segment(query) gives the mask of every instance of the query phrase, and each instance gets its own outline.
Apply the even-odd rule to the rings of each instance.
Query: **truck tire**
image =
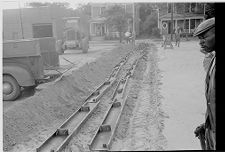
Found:
[[[3,75],[3,100],[7,100],[6,101],[10,100],[14,100],[20,96],[21,92],[21,88],[15,78],[9,75]]]

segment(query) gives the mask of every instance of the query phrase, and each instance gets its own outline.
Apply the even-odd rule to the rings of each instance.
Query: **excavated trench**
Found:
[[[115,65],[119,63],[132,49],[132,47],[127,45],[122,45],[117,48],[112,50],[108,53],[106,53],[101,57],[94,62],[86,64],[77,70],[73,71],[70,75],[63,76],[60,80],[37,93],[32,97],[28,98],[21,102],[16,103],[8,109],[3,113],[3,145],[4,151],[13,151],[11,152],[20,151],[34,151],[37,146],[41,144],[51,133],[75,111],[76,111],[79,106],[81,106],[87,96],[110,75],[111,71]]]
[[[109,106],[112,101],[110,99],[112,98],[113,90],[115,89],[111,89],[101,100],[100,98],[101,101],[96,110],[92,115],[90,118],[84,125],[78,134],[75,135],[63,152],[85,152],[90,151],[88,146],[99,126],[100,125],[101,125],[102,120],[104,117]],[[124,77],[127,74],[128,68],[129,70],[134,63],[140,56],[142,53],[143,48],[144,50],[143,44],[141,44],[137,46],[139,47],[137,48],[135,48],[134,51],[130,52],[130,54],[126,63],[122,66],[120,71],[117,77],[117,79],[120,79]]]
[[[164,120],[166,116],[161,107],[161,99],[162,97],[159,92],[160,88],[159,87],[161,83],[160,80],[160,71],[158,67],[158,61],[157,50],[154,45],[150,45],[150,47],[146,51],[146,55],[138,64],[133,78],[128,87],[130,88],[128,101],[127,101],[121,118],[111,150],[114,151],[140,151],[165,150],[166,145],[167,143],[166,139],[162,133],[164,126]]]
[[[85,98],[99,85],[109,76],[114,66],[120,62],[122,58],[126,56],[132,50],[131,46],[122,46],[104,55],[95,62],[85,65],[71,74],[64,77],[59,81],[38,93],[34,97],[30,98],[8,110],[4,114],[3,130],[4,150],[13,152],[18,151],[34,151],[48,136],[52,134],[59,125],[75,111],[81,106]],[[160,78],[160,72],[158,68],[158,63],[157,50],[154,45],[149,45],[143,58],[139,61],[135,70],[134,74],[128,84],[126,91],[128,98],[119,123],[113,142],[111,149],[113,151],[131,151],[142,150],[146,151],[153,150],[165,150],[166,140],[162,133],[165,115],[161,109],[161,97],[159,92]],[[89,151],[87,144],[90,142],[106,110],[106,104],[100,104],[89,120],[81,130],[79,134],[71,141],[64,151],[74,152],[76,151],[80,152]],[[125,66],[122,70],[126,70],[129,66]],[[107,96],[113,93],[109,91]]]

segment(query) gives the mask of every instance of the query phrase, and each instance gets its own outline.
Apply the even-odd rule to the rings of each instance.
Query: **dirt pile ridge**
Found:
[[[44,89],[39,92],[36,92],[34,96],[27,99],[14,105],[4,112],[3,117],[3,144],[4,150],[11,150],[14,146],[22,143],[31,140],[31,135],[39,132],[46,131],[48,134],[40,135],[36,141],[37,145],[42,142],[50,135],[48,131],[53,131],[75,111],[83,102],[85,98],[107,78],[110,74],[114,66],[119,63],[122,58],[131,50],[131,46],[120,45],[121,46],[106,53],[94,62],[86,64],[77,70],[73,71],[70,75],[63,76],[60,80]]]
[[[114,151],[149,151],[154,150],[158,151],[160,150],[164,150],[166,145],[166,140],[162,132],[164,125],[164,120],[166,116],[161,109],[161,96],[159,90],[160,80],[160,76],[158,66],[158,61],[157,54],[155,46],[151,44],[145,55],[138,63],[134,73],[133,79],[130,83],[130,88],[128,101],[127,101],[119,123],[111,150]]]

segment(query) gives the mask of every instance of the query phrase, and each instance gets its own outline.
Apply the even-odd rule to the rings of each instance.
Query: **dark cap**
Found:
[[[202,22],[195,30],[193,35],[194,37],[199,35],[209,30],[214,27],[215,27],[215,18],[214,17],[209,19],[208,19]]]

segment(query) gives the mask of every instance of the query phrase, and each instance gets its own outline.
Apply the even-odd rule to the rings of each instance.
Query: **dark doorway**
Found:
[[[52,24],[33,24],[32,29],[33,27],[33,38],[38,38],[49,37],[53,37],[53,33]]]

